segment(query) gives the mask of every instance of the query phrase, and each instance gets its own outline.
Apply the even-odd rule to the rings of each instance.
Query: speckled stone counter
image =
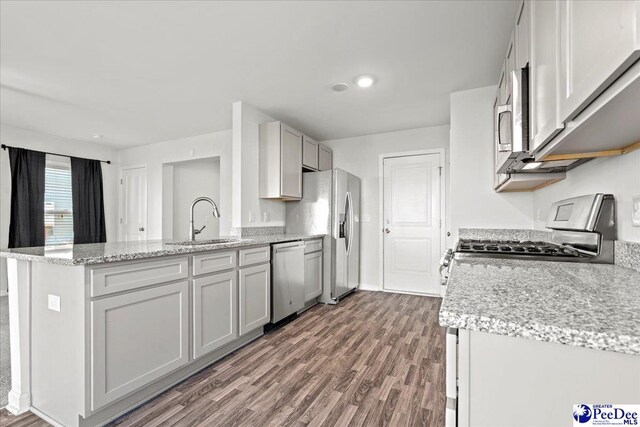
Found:
[[[8,249],[0,249],[0,257],[65,265],[87,265],[149,258],[194,253],[224,249],[231,249],[256,246],[291,241],[306,240],[323,237],[325,235],[272,234],[261,236],[254,236],[250,238],[221,238],[234,240],[226,242],[212,244],[192,245],[175,244],[174,242],[166,240],[155,240],[136,242],[112,242],[97,244],[86,244]]]
[[[616,265],[587,264],[503,259],[469,258],[455,260],[452,269],[439,317],[440,325],[450,327],[617,352],[629,354],[640,355],[640,272]]]

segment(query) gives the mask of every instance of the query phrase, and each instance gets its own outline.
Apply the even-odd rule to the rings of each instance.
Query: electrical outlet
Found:
[[[636,227],[640,227],[640,196],[637,196],[633,198],[632,211],[632,225]]]
[[[248,217],[248,221],[251,222],[255,222],[255,212],[253,211],[249,211]]]
[[[61,311],[61,300],[60,296],[49,294],[48,295],[48,309],[59,312]]]
[[[269,222],[270,218],[270,213],[266,211],[264,212],[263,213],[263,222]]]

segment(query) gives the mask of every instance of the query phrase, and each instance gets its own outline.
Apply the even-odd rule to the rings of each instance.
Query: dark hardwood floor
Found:
[[[378,292],[359,291],[336,306],[318,305],[304,313],[297,319],[243,348],[172,388],[156,398],[113,422],[113,426],[287,426],[294,425],[327,426],[340,425],[443,426],[445,405],[444,350],[445,330],[437,324],[440,299]],[[48,425],[32,414],[13,417],[4,410],[0,411],[0,425],[8,427]]]

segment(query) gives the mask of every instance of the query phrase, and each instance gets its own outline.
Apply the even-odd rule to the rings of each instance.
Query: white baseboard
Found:
[[[380,286],[379,285],[375,285],[363,283],[361,283],[358,288],[359,290],[370,291],[380,291],[382,290]]]

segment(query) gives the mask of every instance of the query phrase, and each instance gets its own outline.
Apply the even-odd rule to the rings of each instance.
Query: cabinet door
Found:
[[[507,49],[507,53],[506,58],[505,67],[506,89],[507,103],[512,104],[512,96],[513,90],[512,73],[516,68],[516,56],[515,33],[515,29],[511,35]]]
[[[319,164],[319,154],[318,143],[314,140],[310,138],[303,134],[303,166],[311,169],[318,170]]]
[[[230,271],[200,278],[193,280],[193,342],[194,358],[200,357],[236,339],[238,335],[237,314],[237,305],[238,301],[236,271]]]
[[[239,327],[240,335],[242,335],[264,325],[270,321],[270,265],[269,263],[252,267],[242,268],[239,271]]]
[[[558,115],[559,78],[557,57],[559,38],[558,20],[560,3],[558,0],[551,1],[531,1],[531,56],[530,79],[530,150],[535,150],[541,147],[562,130],[564,126]]]
[[[323,267],[322,263],[323,259],[323,253],[320,251],[305,255],[305,302],[309,301],[321,295],[322,291],[322,275]]]
[[[189,340],[188,327],[188,281],[171,284],[97,300],[90,303],[91,317],[91,410],[96,410],[146,385],[187,364],[189,360],[188,351]]]
[[[640,18],[640,1],[583,1],[569,0],[561,3],[560,10],[560,62],[562,74],[560,100],[560,116],[563,121],[571,120],[594,99],[640,56],[640,39],[638,22]]]
[[[281,168],[280,185],[282,197],[302,198],[302,134],[286,125],[282,125],[281,142]]]
[[[515,42],[516,58],[516,69],[524,69],[530,61],[530,16],[531,0],[525,0],[521,5],[516,22]]]
[[[332,150],[325,146],[319,143],[319,171],[331,170],[333,168],[332,159]]]

